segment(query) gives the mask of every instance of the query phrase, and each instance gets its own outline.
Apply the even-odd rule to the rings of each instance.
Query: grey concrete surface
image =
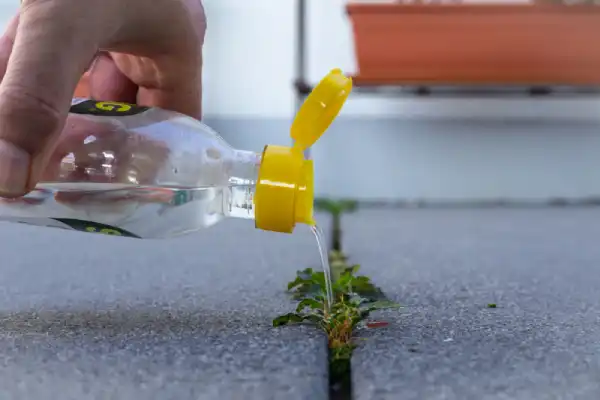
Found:
[[[355,400],[401,399],[406,400],[501,400],[600,399],[600,209],[585,209],[475,210],[426,210],[364,211],[346,218],[345,225],[347,251],[353,261],[363,263],[363,272],[370,275],[390,296],[407,307],[401,312],[380,312],[373,317],[391,322],[388,328],[364,330],[352,363]],[[497,303],[497,309],[487,308],[488,303]]]
[[[256,231],[252,221],[229,221],[202,232],[182,238],[162,241],[126,239],[9,224],[0,224],[0,241],[3,253],[0,265],[0,400],[45,399],[77,400],[100,399],[130,400],[241,399],[325,399],[327,395],[326,341],[316,330],[308,328],[271,328],[271,319],[278,314],[290,311],[293,307],[283,290],[298,268],[317,263],[319,258],[313,237],[308,229],[300,229],[294,236]]]

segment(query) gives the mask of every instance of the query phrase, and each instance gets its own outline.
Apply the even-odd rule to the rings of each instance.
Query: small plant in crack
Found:
[[[326,290],[324,273],[308,268],[297,272],[296,278],[288,284],[288,290],[298,302],[295,312],[289,313],[279,316],[273,320],[273,326],[277,327],[290,324],[309,323],[324,331],[327,337],[330,357],[330,381],[342,387],[349,387],[350,367],[350,361],[353,351],[356,347],[354,336],[357,328],[363,325],[371,327],[377,327],[387,325],[383,323],[364,324],[367,319],[373,311],[387,309],[398,309],[400,305],[386,299],[381,289],[374,285],[369,277],[358,275],[359,265],[348,265],[346,256],[341,251],[331,251],[330,256],[334,302],[328,309],[326,302]]]
[[[380,288],[373,284],[369,277],[357,274],[361,266],[350,263],[342,248],[342,232],[341,219],[344,214],[354,212],[358,207],[358,202],[350,200],[315,199],[315,209],[331,214],[331,232],[329,248],[329,260],[331,276],[333,301],[331,305],[327,304],[327,288],[324,272],[318,271],[308,268],[297,272],[295,279],[288,284],[288,290],[298,303],[295,312],[279,316],[273,320],[273,325],[277,327],[291,324],[306,323],[312,324],[324,331],[328,340],[329,356],[330,399],[343,399],[351,397],[351,358],[356,345],[355,336],[357,328],[364,326],[372,328],[386,326],[385,322],[365,322],[372,312],[378,310],[400,308],[400,305],[388,300]]]
[[[353,330],[362,322],[368,318],[371,312],[384,309],[399,308],[398,304],[385,299],[380,289],[373,285],[368,277],[355,275],[360,266],[356,265],[345,269],[333,282],[334,302],[328,311],[326,305],[326,292],[323,272],[313,271],[311,267],[298,272],[296,279],[288,284],[288,289],[294,298],[299,301],[294,312],[279,316],[273,320],[274,326],[280,326],[292,323],[308,322],[317,325],[328,335],[330,348],[338,348],[351,342]]]

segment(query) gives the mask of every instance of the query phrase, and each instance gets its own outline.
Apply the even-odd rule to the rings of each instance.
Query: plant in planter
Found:
[[[334,257],[343,257],[342,246],[342,234],[341,219],[343,214],[353,212],[358,208],[358,202],[351,200],[336,200],[321,198],[319,199],[315,199],[315,209],[329,213],[331,216],[331,224],[332,222],[330,241],[330,252],[332,252]]]
[[[352,22],[356,55],[359,73],[354,80],[357,85],[511,85],[541,86],[554,85],[600,85],[600,50],[596,44],[600,39],[600,8],[585,0],[585,4],[558,4],[551,0],[523,4],[468,4],[428,4],[391,1],[378,3],[354,1],[347,5],[347,11]]]

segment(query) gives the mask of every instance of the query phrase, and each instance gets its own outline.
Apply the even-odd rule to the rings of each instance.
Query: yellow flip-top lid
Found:
[[[314,180],[313,161],[304,159],[304,151],[315,143],[328,128],[339,113],[352,89],[352,80],[344,75],[340,69],[334,69],[313,89],[296,115],[291,128],[291,137],[294,141],[293,147],[269,145],[264,148],[254,200],[256,228],[285,233],[291,233],[297,223],[313,225]]]

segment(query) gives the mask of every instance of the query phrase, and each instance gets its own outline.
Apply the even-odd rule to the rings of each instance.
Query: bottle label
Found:
[[[117,227],[89,221],[74,219],[55,218],[54,220],[66,225],[70,228],[74,230],[91,233],[98,233],[107,235],[116,236],[136,238],[141,238],[134,234],[123,229]]]
[[[71,104],[70,113],[87,115],[104,116],[116,117],[121,116],[130,116],[140,114],[150,109],[146,107],[125,103],[106,101],[100,101],[80,99],[73,99]]]
[[[35,226],[58,228],[78,231],[90,233],[97,233],[106,235],[135,238],[141,238],[141,237],[121,228],[95,222],[75,219],[61,218],[19,218],[5,217],[1,219],[8,222],[19,223]]]

